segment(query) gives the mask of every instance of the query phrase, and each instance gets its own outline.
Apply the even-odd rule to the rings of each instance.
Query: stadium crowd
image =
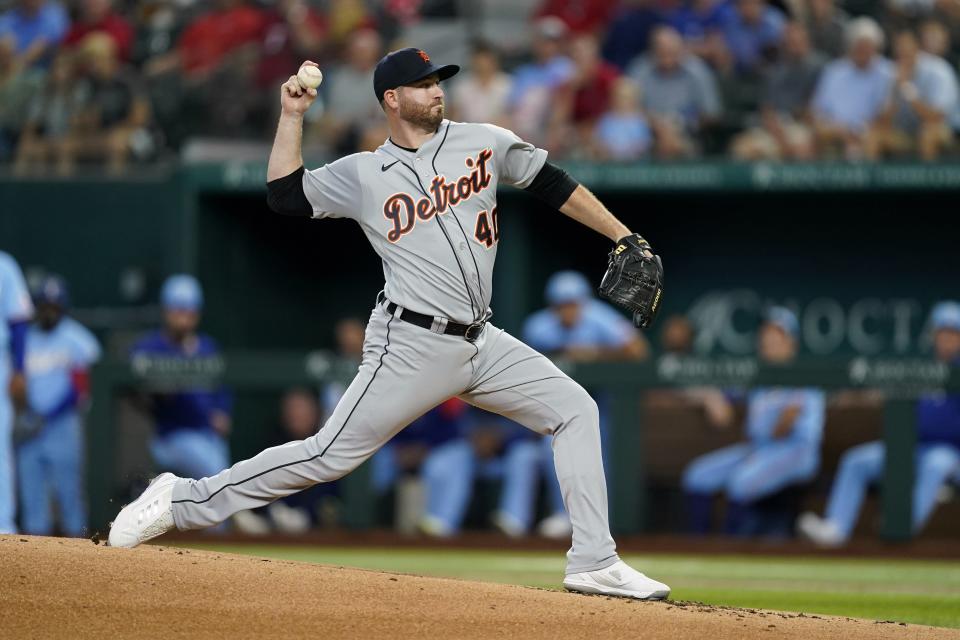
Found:
[[[424,46],[436,59],[463,64],[466,70],[447,88],[449,116],[455,120],[496,122],[563,158],[623,161],[727,156],[744,160],[879,159],[908,157],[931,161],[956,152],[954,137],[960,125],[957,73],[960,1],[948,0],[560,0],[472,3],[453,0],[273,0],[215,0],[209,3],[190,0],[6,0],[0,3],[0,160],[23,174],[53,168],[61,174],[71,174],[79,162],[103,163],[111,172],[160,159],[237,157],[237,144],[269,141],[277,116],[276,88],[307,58],[318,62],[326,75],[318,105],[311,110],[304,145],[325,157],[378,146],[386,137],[383,115],[371,93],[373,66],[387,50],[409,45]],[[521,41],[501,42],[488,17],[506,8],[530,35]],[[434,27],[437,33],[453,25],[459,37],[423,42]]]

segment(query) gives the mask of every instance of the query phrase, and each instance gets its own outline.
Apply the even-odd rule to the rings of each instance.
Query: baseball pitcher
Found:
[[[632,311],[637,326],[648,326],[659,308],[663,268],[645,240],[625,227],[593,195],[562,170],[547,162],[547,152],[494,125],[454,123],[444,118],[444,92],[439,83],[460,71],[457,65],[435,65],[424,51],[409,47],[384,56],[374,72],[374,92],[387,117],[390,136],[375,152],[354,154],[314,170],[305,171],[301,154],[302,119],[317,94],[294,75],[281,88],[282,112],[268,167],[268,203],[277,213],[316,218],[350,218],[357,222],[382,260],[385,282],[369,319],[361,368],[328,421],[315,436],[265,451],[214,476],[195,480],[162,474],[115,518],[109,537],[111,546],[131,547],[174,528],[186,530],[213,526],[239,510],[257,507],[318,483],[336,480],[357,467],[411,421],[452,396],[507,417],[539,433],[553,435],[555,466],[573,530],[564,584],[569,590],[646,599],[666,598],[670,588],[635,571],[619,559],[608,526],[606,490],[601,455],[597,405],[586,392],[545,357],[489,322],[493,269],[500,233],[496,196],[499,185],[511,184],[529,191],[572,218],[615,241],[600,293]]]

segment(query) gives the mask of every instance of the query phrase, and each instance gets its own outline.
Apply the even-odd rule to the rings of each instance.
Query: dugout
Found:
[[[960,182],[960,165],[749,165],[696,163],[673,165],[567,165],[568,171],[593,189],[625,223],[647,235],[666,259],[665,315],[678,312],[723,319],[700,347],[710,358],[748,355],[755,312],[768,302],[793,304],[803,309],[804,354],[812,358],[925,357],[924,315],[935,300],[958,296],[955,243],[949,227]],[[0,179],[0,247],[15,254],[29,274],[47,270],[64,274],[72,285],[77,316],[106,340],[111,357],[119,359],[130,337],[157,321],[156,292],[164,276],[177,270],[197,273],[208,296],[204,327],[227,348],[281,356],[330,347],[334,321],[345,315],[366,316],[382,281],[381,266],[356,225],[346,221],[315,222],[283,218],[269,213],[264,204],[265,166],[229,163],[166,168],[116,181],[92,175],[63,181]],[[518,333],[525,315],[541,306],[543,282],[557,268],[576,268],[596,282],[603,270],[608,243],[524,194],[507,188],[500,194],[501,241],[493,302],[497,324]],[[277,388],[247,386],[238,401],[232,451],[235,459],[256,452],[262,445],[260,426],[272,415]],[[622,530],[642,526],[650,505],[624,493],[613,508],[628,514]],[[90,451],[97,450],[116,424],[91,429]],[[620,372],[634,385],[645,375],[628,369]],[[634,438],[623,452],[639,451],[643,443]],[[696,455],[676,445],[670,456]],[[656,345],[657,328],[649,336]]]

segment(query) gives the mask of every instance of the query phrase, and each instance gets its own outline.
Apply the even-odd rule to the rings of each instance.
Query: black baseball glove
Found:
[[[650,244],[636,233],[620,239],[609,255],[608,267],[599,288],[599,295],[632,312],[633,322],[637,327],[645,328],[651,325],[660,307],[663,284],[663,267],[659,256],[648,257],[645,252],[652,252]]]

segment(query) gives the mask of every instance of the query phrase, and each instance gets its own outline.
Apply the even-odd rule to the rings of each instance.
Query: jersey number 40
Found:
[[[493,220],[488,220],[488,212],[482,209],[478,214],[475,230],[475,238],[487,248],[492,247],[494,243],[498,242],[500,235],[499,230],[498,209],[494,207],[489,217]]]

